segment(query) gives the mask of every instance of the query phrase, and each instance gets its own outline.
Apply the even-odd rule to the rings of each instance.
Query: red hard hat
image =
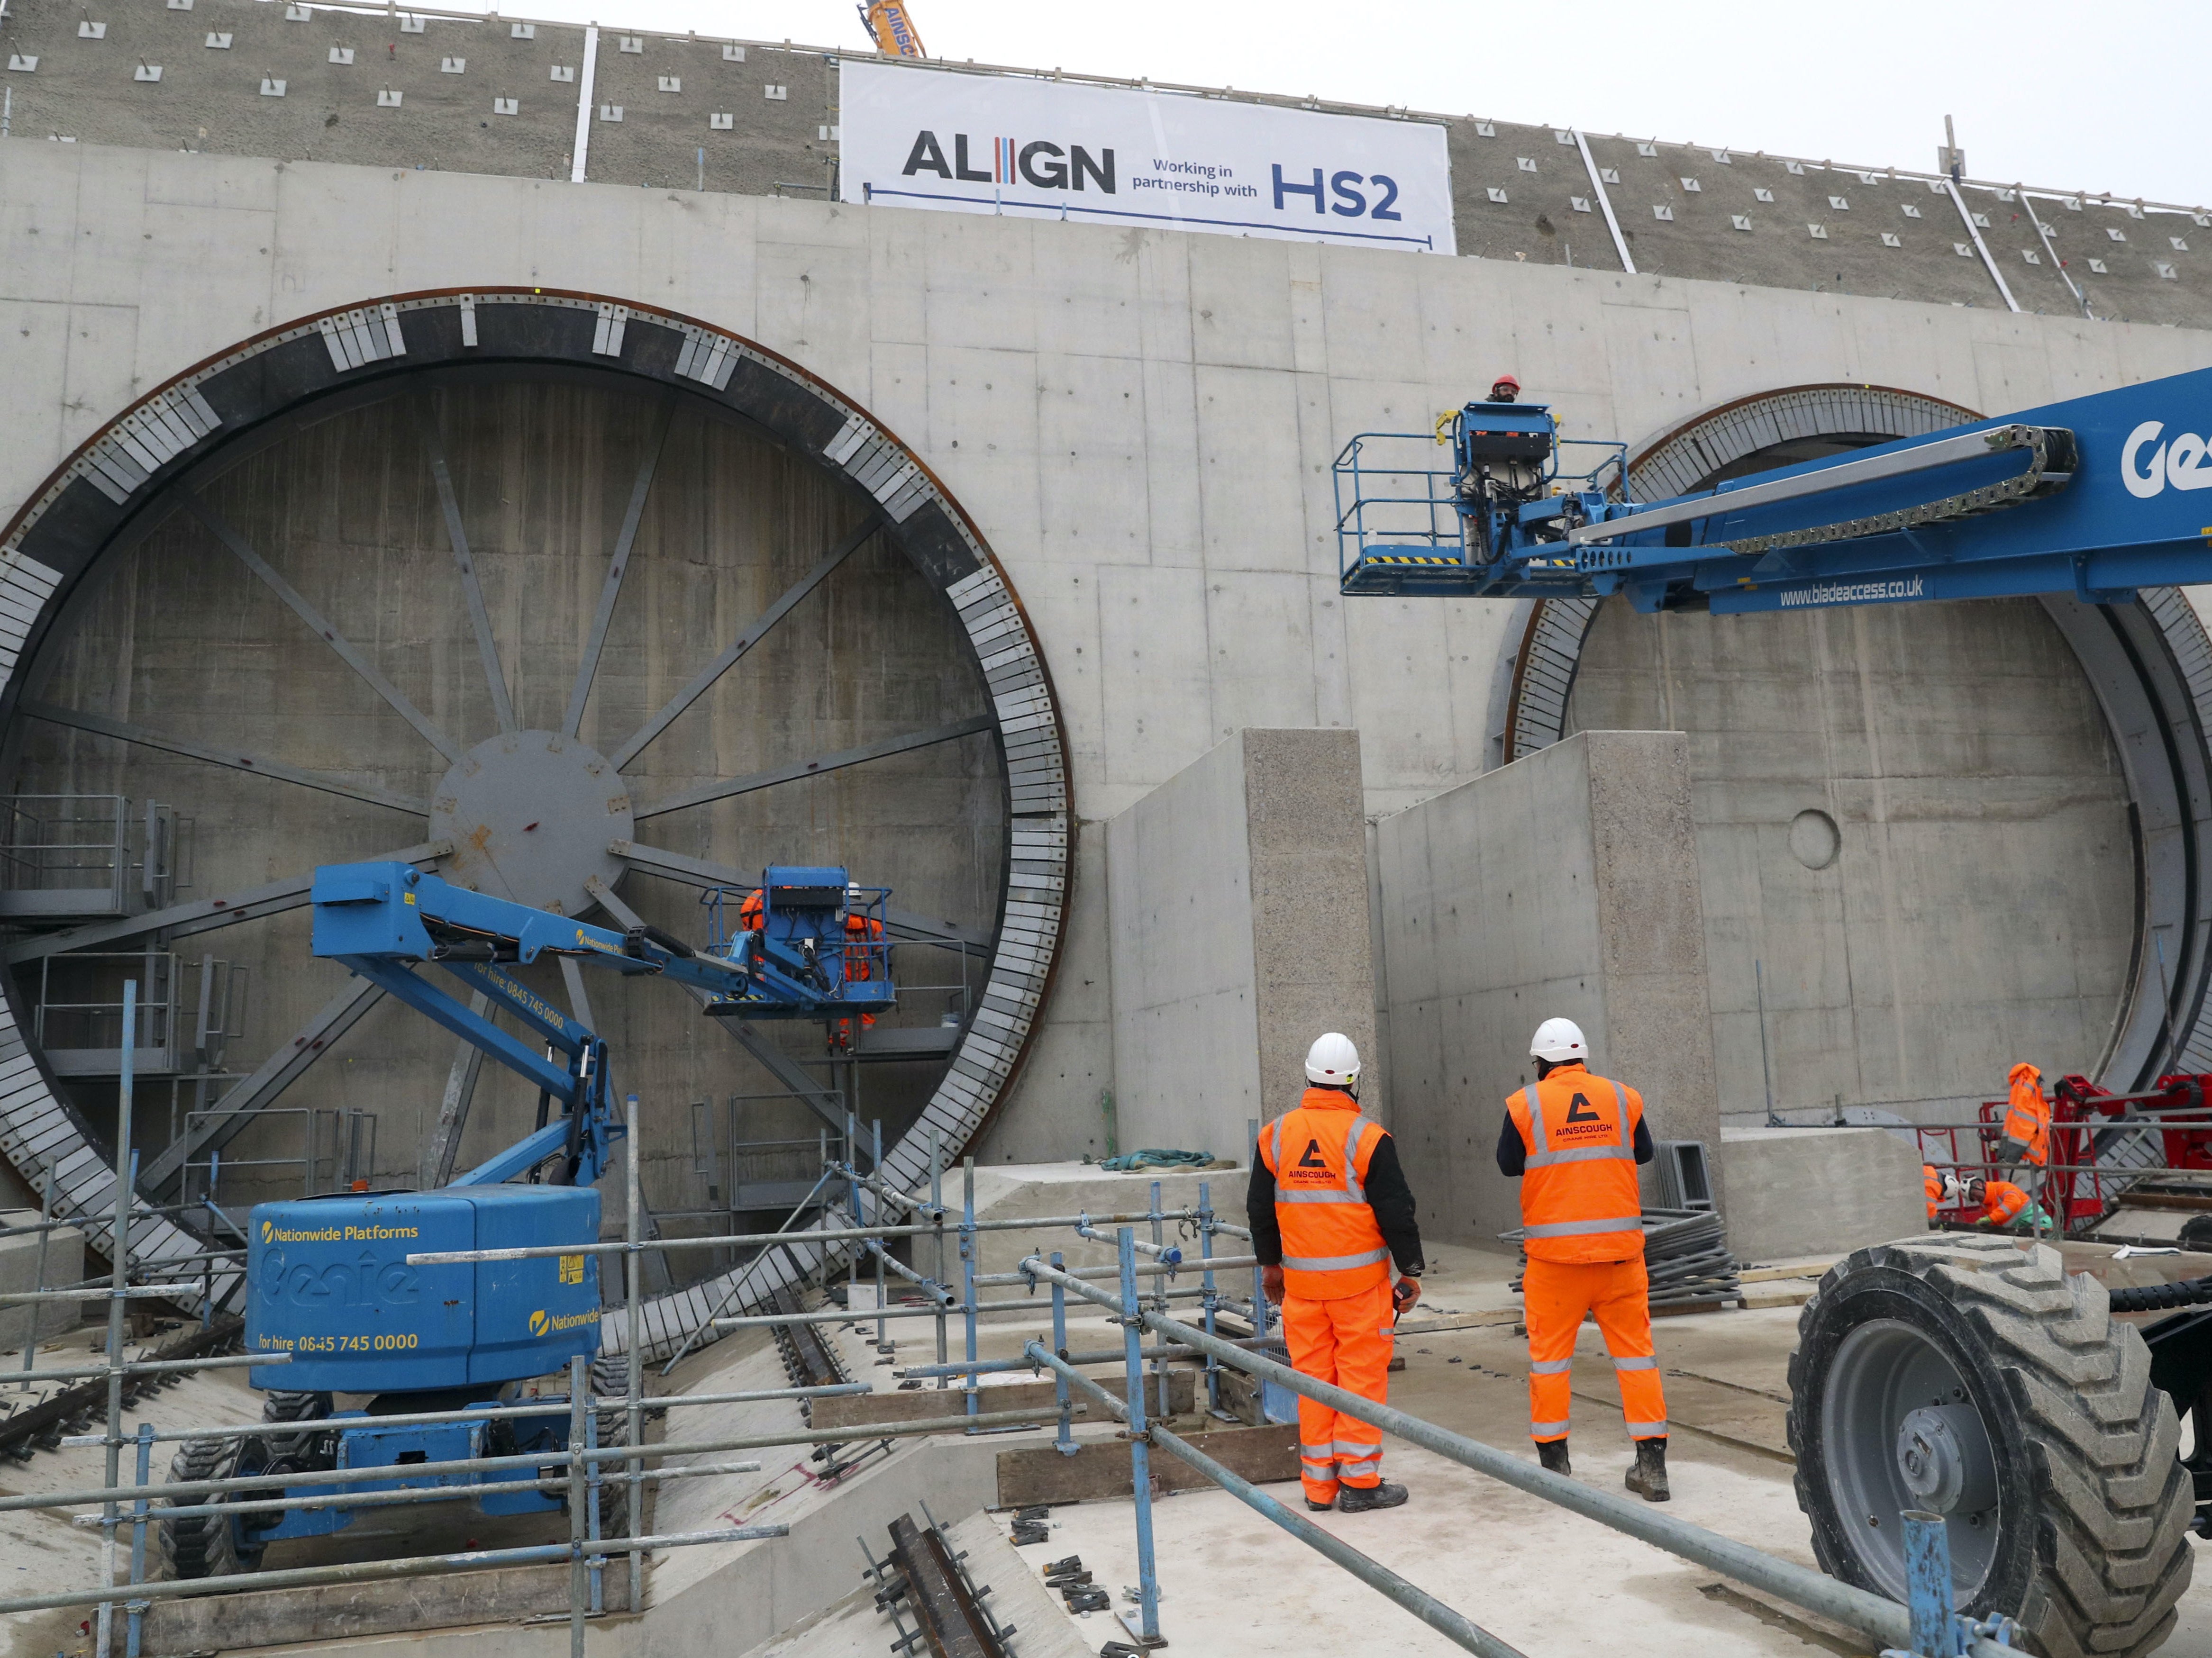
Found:
[[[1499,386],[1510,386],[1516,392],[1521,389],[1520,382],[1510,374],[1498,375],[1493,382],[1493,389]]]

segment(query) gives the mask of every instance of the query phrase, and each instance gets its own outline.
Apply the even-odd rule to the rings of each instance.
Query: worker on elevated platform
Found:
[[[2051,1152],[2050,1135],[2052,1115],[2051,1102],[2040,1089],[2041,1073],[2033,1063],[2014,1063],[2008,1073],[2008,1095],[2001,1157],[2038,1202],[2042,1197]]]
[[[1413,1198],[1390,1135],[1359,1112],[1360,1056],[1350,1038],[1332,1031],[1314,1042],[1304,1064],[1309,1084],[1298,1105],[1261,1130],[1248,1193],[1248,1216],[1267,1299],[1280,1305],[1289,1358],[1298,1373],[1385,1404],[1395,1315],[1418,1297],[1424,1264]],[[1301,1471],[1307,1508],[1353,1513],[1403,1504],[1407,1490],[1381,1479],[1382,1430],[1302,1397],[1298,1406]]]
[[[1510,374],[1501,375],[1494,381],[1486,400],[1492,403],[1510,404],[1516,402],[1522,387],[1517,379]]]
[[[1928,1221],[1932,1226],[1937,1219],[1940,1206],[1946,1199],[1946,1181],[1932,1164],[1923,1164],[1923,1191]]]
[[[1593,1312],[1612,1361],[1637,1459],[1626,1475],[1627,1486],[1650,1502],[1668,1501],[1666,1410],[1652,1334],[1637,1165],[1652,1160],[1656,1149],[1638,1090],[1589,1072],[1587,1040],[1574,1021],[1551,1017],[1539,1026],[1530,1046],[1538,1080],[1510,1097],[1496,1154],[1500,1173],[1520,1181],[1526,1266],[1522,1291],[1530,1356],[1531,1434],[1546,1469],[1568,1475],[1571,1364],[1580,1324]]]

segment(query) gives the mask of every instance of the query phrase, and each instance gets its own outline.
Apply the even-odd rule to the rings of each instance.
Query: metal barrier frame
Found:
[[[293,1497],[296,1473],[151,1484],[152,1447],[192,1438],[299,1433],[296,1421],[123,1430],[123,1378],[137,1373],[287,1363],[282,1353],[167,1363],[122,1360],[125,1308],[133,1298],[179,1299],[179,1285],[131,1281],[128,1248],[136,1161],[130,1148],[137,981],[127,982],[117,1147],[114,1264],[106,1287],[45,1288],[0,1297],[3,1304],[107,1302],[107,1363],[21,1374],[23,1380],[106,1377],[106,1430],[64,1442],[106,1449],[100,1487],[0,1498],[0,1511],[97,1508],[72,1522],[102,1532],[97,1587],[0,1600],[0,1612],[94,1606],[97,1658],[112,1658],[115,1609],[125,1612],[125,1658],[140,1658],[143,1614],[152,1601],[244,1590],[428,1576],[567,1560],[571,1658],[583,1658],[586,1619],[604,1611],[603,1571],[610,1558],[628,1560],[630,1612],[643,1612],[643,1558],[653,1550],[785,1537],[780,1524],[647,1535],[641,1499],[649,1483],[759,1469],[758,1461],[659,1466],[677,1456],[1000,1430],[1057,1418],[1054,1448],[1075,1455],[1074,1419],[1097,1405],[1130,1448],[1139,1585],[1131,1635],[1144,1648],[1161,1646],[1149,1459],[1155,1449],[1174,1457],[1463,1649],[1487,1658],[1522,1658],[1516,1649],[1402,1576],[1316,1526],[1163,1425],[1146,1403],[1148,1381],[1166,1415],[1170,1358],[1203,1357],[1208,1406],[1218,1412],[1224,1368],[1321,1404],[1528,1493],[1923,1658],[2015,1658],[2010,1619],[1971,1620],[1951,1612],[1941,1525],[1917,1528],[1913,1606],[1900,1605],[1623,1497],[1582,1485],[1489,1446],[1298,1373],[1264,1351],[1276,1345],[1258,1256],[1217,1254],[1219,1235],[1249,1240],[1250,1231],[1218,1219],[1204,1181],[1196,1208],[1165,1209],[1157,1180],[1144,1212],[980,1220],[975,1213],[974,1157],[963,1157],[957,1294],[948,1280],[942,1160],[933,1144],[929,1197],[902,1192],[849,1158],[827,1163],[820,1187],[842,1181],[842,1200],[830,1210],[849,1227],[675,1240],[644,1239],[638,1165],[629,1162],[626,1236],[582,1251],[623,1256],[629,1339],[623,1393],[598,1397],[581,1356],[569,1364],[568,1450],[408,1465],[408,1477],[509,1475],[470,1485]],[[795,1239],[858,1242],[873,1263],[878,1294],[875,1309],[708,1317],[700,1330],[810,1322],[875,1323],[879,1348],[890,1318],[933,1318],[938,1363],[893,1371],[900,1381],[962,1382],[957,1412],[855,1429],[642,1442],[642,1364],[637,1333],[644,1253],[710,1246],[772,1248]],[[566,1542],[157,1582],[145,1578],[148,1524],[190,1515],[463,1502],[485,1491],[542,1489],[556,1463],[565,1468],[570,1533]],[[983,1232],[1062,1228],[1116,1249],[1115,1268],[1068,1271],[1060,1252],[1029,1254],[1014,1272],[978,1273],[977,1245]],[[1035,1311],[1040,1288],[1050,1295],[1053,1346],[1030,1340],[1018,1360],[981,1360],[978,1321],[994,1311]],[[982,1376],[1023,1370],[1054,1377],[1050,1410],[984,1411]],[[754,1392],[662,1395],[653,1410],[872,1394],[872,1384],[851,1382]],[[1068,1297],[1103,1309],[1123,1333],[1120,1354],[1068,1351]],[[410,1254],[409,1265],[504,1260],[578,1253],[576,1245]],[[385,1425],[544,1415],[545,1406],[517,1405],[383,1417]],[[628,1535],[601,1535],[599,1498],[611,1479],[629,1487]],[[318,1471],[316,1484],[343,1487],[392,1479],[384,1466]],[[934,1244],[933,1274],[895,1260],[887,1246],[900,1238]],[[1125,1390],[1117,1399],[1083,1370],[1119,1357]],[[626,1444],[596,1444],[600,1412],[624,1412]],[[891,1275],[915,1287],[927,1304],[892,1309],[883,1296]],[[1246,1315],[1253,1336],[1224,1339],[1214,1318],[1225,1307]],[[1249,1268],[1249,1298],[1225,1295],[1217,1275]],[[1199,1242],[1195,1261],[1164,1235],[1171,1220]],[[1199,1327],[1169,1316],[1170,1302],[1199,1300]],[[1019,1284],[1030,1297],[985,1303],[979,1291]],[[947,1358],[951,1319],[963,1323],[964,1359]],[[636,1145],[638,1096],[628,1096],[625,1116]],[[128,1576],[118,1582],[123,1528],[129,1531]],[[1198,1287],[1169,1287],[1186,1267],[1201,1277]],[[134,1452],[135,1478],[122,1480],[125,1448]]]

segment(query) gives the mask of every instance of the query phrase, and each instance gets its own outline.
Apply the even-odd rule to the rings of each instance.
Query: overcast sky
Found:
[[[1857,0],[1850,5],[1785,6],[1769,0],[911,0],[913,15],[932,56],[1340,99],[1882,166],[1933,168],[1946,112],[1954,116],[1972,173],[1981,178],[2197,204],[2212,199],[2212,148],[2195,89],[2212,70],[2212,4],[2203,0],[2014,0],[1998,7],[1948,0]],[[519,15],[846,47],[866,44],[851,0],[507,0],[496,9]]]

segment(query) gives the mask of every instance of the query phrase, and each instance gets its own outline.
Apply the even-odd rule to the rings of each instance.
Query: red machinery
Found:
[[[2212,1076],[2179,1074],[2161,1078],[2149,1091],[2116,1095],[2076,1074],[2060,1078],[2051,1092],[2051,1161],[2045,1180],[2044,1207],[2069,1235],[2094,1224],[2115,1209],[2128,1188],[2167,1170],[2212,1170],[2212,1109],[2205,1097]],[[1917,1130],[1923,1159],[1940,1169],[1954,1165],[1962,1175],[2001,1174],[2006,1101],[1983,1102],[1978,1128],[1923,1127]],[[1967,1224],[1978,1218],[1972,1205],[1939,1207],[1938,1216]],[[1964,1135],[1973,1136],[1974,1144],[1960,1146]]]

